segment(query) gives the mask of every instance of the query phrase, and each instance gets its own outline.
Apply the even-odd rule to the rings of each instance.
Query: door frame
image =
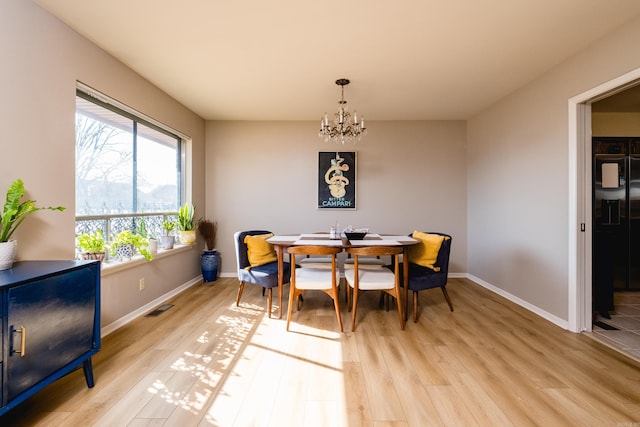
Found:
[[[568,236],[569,240],[568,297],[568,327],[572,332],[592,331],[592,203],[591,132],[591,103],[636,85],[640,79],[640,67],[586,91],[569,99],[568,103],[569,115],[568,119],[569,129],[568,147],[569,151],[569,219]]]

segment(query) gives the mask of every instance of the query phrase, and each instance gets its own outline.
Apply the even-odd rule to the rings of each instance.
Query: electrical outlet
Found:
[[[145,279],[143,278],[141,278],[139,282],[139,290],[141,291],[145,289]]]

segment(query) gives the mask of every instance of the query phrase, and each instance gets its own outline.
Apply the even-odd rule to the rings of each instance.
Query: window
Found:
[[[116,102],[111,103],[103,95],[98,99],[78,89],[76,100],[76,233],[92,232],[99,228],[103,230],[107,238],[125,229],[140,230],[141,224],[150,234],[161,235],[161,222],[169,216],[174,216],[180,205],[183,178],[181,172],[182,139],[170,131],[123,108]]]

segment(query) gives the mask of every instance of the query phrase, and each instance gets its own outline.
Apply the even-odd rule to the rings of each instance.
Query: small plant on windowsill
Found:
[[[135,248],[139,254],[149,261],[154,258],[148,248],[148,239],[142,236],[135,234],[128,230],[126,230],[116,234],[111,244],[110,249],[111,256],[116,256],[121,260],[130,260],[133,255],[133,248]]]
[[[195,210],[194,206],[188,203],[183,204],[185,205],[179,207],[178,216],[178,227],[180,238],[180,244],[190,245],[195,243],[195,235],[194,214]]]
[[[160,237],[159,246],[162,249],[172,249],[174,245],[175,241],[175,237],[169,235],[175,228],[176,223],[174,221],[166,220],[162,222],[162,227],[165,231],[165,235]]]
[[[98,229],[95,233],[83,233],[77,236],[76,239],[77,244],[83,252],[82,253],[82,258],[85,259],[103,260],[105,256],[105,243],[102,230]]]

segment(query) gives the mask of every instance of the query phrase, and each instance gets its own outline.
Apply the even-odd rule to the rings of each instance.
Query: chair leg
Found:
[[[271,318],[272,306],[272,288],[268,288],[267,293],[267,299],[268,313],[268,317]],[[264,287],[263,290],[264,292]]]
[[[404,315],[402,311],[402,307],[403,305],[401,299],[398,294],[398,296],[394,299],[396,299],[397,308],[400,322],[401,330],[404,330],[405,326],[404,317]]]
[[[452,304],[445,286],[442,286],[441,288],[445,298],[449,306],[451,312],[455,311],[454,310]]]
[[[333,296],[334,305],[339,325],[340,329],[340,332],[343,332],[343,327],[340,310],[339,303],[339,291],[336,289]]]
[[[293,305],[294,301],[296,298],[295,294],[296,292],[295,288],[291,285],[289,292],[289,302],[287,310],[287,319],[286,330],[289,331],[289,327],[293,309]]]
[[[243,291],[244,287],[244,283],[242,280],[239,284],[239,285],[236,302],[236,306],[239,306],[239,304]]]
[[[356,323],[357,307],[358,302],[359,290],[353,289],[353,294],[352,301],[353,299],[352,308],[352,326],[351,331],[354,332],[356,327]]]
[[[417,323],[418,318],[417,314],[418,310],[418,293],[419,292],[415,291],[413,293],[413,319],[414,323]]]

